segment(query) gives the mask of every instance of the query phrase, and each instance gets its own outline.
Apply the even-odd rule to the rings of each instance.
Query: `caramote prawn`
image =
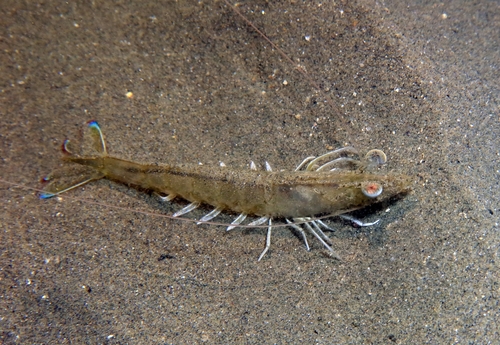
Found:
[[[338,257],[331,245],[331,241],[322,230],[334,230],[316,216],[340,216],[361,226],[373,225],[378,222],[364,223],[344,214],[391,198],[410,189],[411,180],[408,176],[395,174],[382,175],[370,172],[387,161],[385,154],[379,150],[370,150],[363,159],[357,158],[357,151],[351,147],[346,147],[330,152],[318,157],[308,157],[293,171],[273,171],[266,161],[266,170],[258,171],[254,162],[250,163],[250,169],[231,169],[225,166],[146,164],[121,159],[108,154],[102,132],[96,121],[89,121],[88,126],[92,150],[91,154],[75,154],[70,148],[70,143],[67,139],[63,145],[64,161],[80,164],[89,168],[85,174],[67,184],[59,181],[50,176],[44,180],[52,180],[41,195],[42,199],[50,198],[94,180],[105,178],[130,186],[157,193],[163,201],[170,201],[178,197],[191,203],[172,215],[178,217],[198,208],[201,204],[212,206],[213,210],[198,220],[200,223],[209,221],[219,215],[222,211],[239,214],[227,228],[228,231],[240,225],[249,216],[259,217],[246,226],[256,226],[266,223],[268,227],[265,248],[259,257],[259,262],[269,249],[271,240],[272,220],[278,218],[285,219],[288,225],[301,235],[307,250],[310,249],[304,229],[316,237],[334,257]]]

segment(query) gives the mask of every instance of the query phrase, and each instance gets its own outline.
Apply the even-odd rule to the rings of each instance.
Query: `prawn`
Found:
[[[299,232],[308,251],[310,250],[305,230],[312,234],[335,257],[340,259],[333,249],[331,241],[323,230],[335,231],[316,216],[340,216],[360,226],[374,225],[378,222],[364,223],[344,214],[389,199],[408,190],[412,181],[408,176],[395,174],[383,175],[369,172],[386,162],[386,155],[380,150],[370,150],[363,159],[354,158],[359,154],[353,147],[345,147],[317,157],[309,157],[303,160],[294,171],[273,171],[269,163],[265,163],[266,169],[261,171],[257,170],[255,163],[251,162],[250,169],[230,169],[223,164],[219,166],[191,165],[146,164],[123,159],[109,155],[101,128],[96,121],[90,121],[88,125],[91,154],[74,154],[69,139],[63,143],[64,161],[79,164],[86,167],[86,172],[69,183],[62,183],[50,175],[43,180],[51,181],[40,195],[41,199],[47,199],[96,180],[104,178],[133,187],[158,194],[162,201],[171,201],[176,198],[187,200],[190,204],[171,215],[177,217],[189,213],[203,204],[215,208],[198,220],[198,224],[210,221],[224,211],[239,214],[227,228],[228,231],[242,225],[247,216],[259,217],[246,226],[257,226],[267,223],[266,245],[258,260],[262,259],[269,249],[271,242],[272,220],[278,218],[285,219],[288,226]]]

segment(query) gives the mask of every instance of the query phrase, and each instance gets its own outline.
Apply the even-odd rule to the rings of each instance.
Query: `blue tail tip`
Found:
[[[70,141],[69,139],[65,139],[61,147],[62,152],[66,154],[71,154],[70,150],[68,149],[68,145]]]
[[[98,123],[96,122],[98,121],[92,120],[88,122],[88,127],[93,128],[100,130],[100,127]]]
[[[43,192],[45,193],[40,193],[39,197],[43,200],[51,198],[55,196],[55,194],[51,193],[47,193]]]

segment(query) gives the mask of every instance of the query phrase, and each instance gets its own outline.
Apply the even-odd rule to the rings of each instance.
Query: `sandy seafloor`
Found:
[[[0,145],[2,181],[41,189],[40,178],[61,166],[59,145],[67,137],[79,142],[86,121],[94,119],[100,122],[111,154],[144,162],[224,164],[231,168],[248,168],[250,159],[261,165],[267,160],[276,169],[292,169],[302,158],[349,144],[364,152],[372,148],[384,149],[390,160],[381,173],[405,173],[415,178],[412,192],[400,201],[356,213],[356,217],[367,221],[382,219],[375,227],[355,228],[340,222],[331,222],[339,230],[329,234],[343,261],[331,259],[313,238],[309,253],[298,236],[285,228],[274,229],[272,248],[261,262],[256,261],[265,244],[265,229],[237,229],[228,233],[220,226],[193,224],[77,200],[81,198],[163,214],[171,212],[153,197],[107,181],[100,181],[63,195],[60,200],[39,200],[35,191],[1,183],[0,339],[3,344],[270,344],[294,343],[313,344],[498,344],[500,315],[499,152],[500,6],[497,1],[423,1],[407,6],[405,1],[293,1],[240,3],[239,9],[293,59],[293,64],[283,58],[222,1],[120,1],[72,2],[50,1],[1,1]],[[299,74],[295,65],[303,66],[311,80]]]

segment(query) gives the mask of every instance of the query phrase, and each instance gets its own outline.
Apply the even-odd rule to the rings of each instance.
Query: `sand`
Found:
[[[1,189],[1,341],[6,344],[189,344],[198,343],[245,344],[299,343],[340,344],[493,344],[498,341],[499,306],[499,120],[500,7],[495,1],[424,2],[408,6],[402,1],[364,1],[257,3],[241,4],[238,9],[291,58],[291,63],[222,1],[110,2],[2,2],[0,119]],[[379,147],[390,159],[383,173],[404,173],[414,177],[413,191],[403,199],[354,214],[363,221],[381,220],[375,227],[357,228],[332,219],[337,231],[329,234],[343,261],[331,259],[314,239],[309,253],[298,236],[284,227],[274,229],[272,248],[260,263],[256,261],[265,244],[265,229],[236,229],[227,233],[224,227],[172,220],[155,214],[168,214],[185,204],[161,205],[155,197],[108,181],[98,181],[51,200],[40,200],[35,189],[43,188],[40,179],[61,166],[60,145],[67,137],[78,143],[87,120],[100,122],[111,154],[143,162],[225,164],[229,167],[247,167],[252,159],[262,167],[266,160],[276,169],[292,169],[305,157],[351,144],[363,152]],[[229,222],[235,216],[223,215],[219,220]]]

